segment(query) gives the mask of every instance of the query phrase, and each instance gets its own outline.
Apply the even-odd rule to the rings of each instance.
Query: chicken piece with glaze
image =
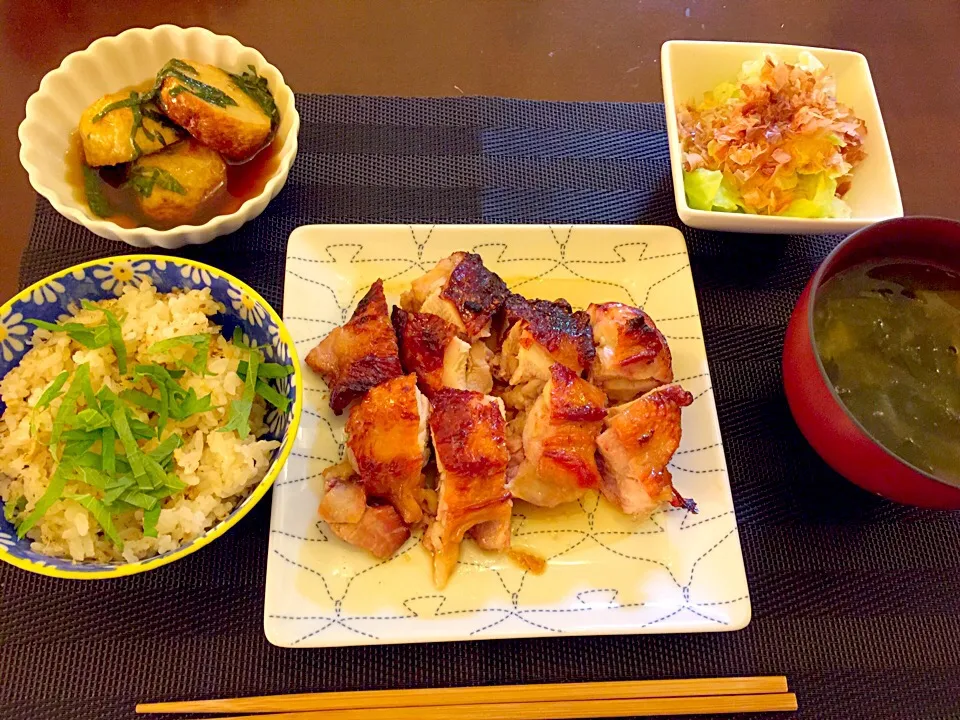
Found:
[[[627,402],[656,387],[673,381],[672,358],[667,342],[650,317],[640,309],[619,303],[611,302],[600,304],[591,304],[587,310],[591,320],[593,337],[596,347],[596,355],[590,367],[588,379],[606,392],[611,401],[619,403]]]
[[[589,490],[599,488],[601,479],[596,462],[596,441],[606,415],[606,398],[603,392],[560,363],[555,363],[550,369],[551,377],[527,414],[522,433],[523,460],[514,468],[508,470],[508,488],[514,497],[539,506],[552,507],[577,500]]]
[[[372,387],[403,374],[398,352],[397,340],[389,318],[382,280],[377,280],[359,303],[352,317],[344,326],[336,328],[306,355],[306,364],[312,369],[322,375],[330,389],[330,408],[339,416],[351,402],[361,397]]]
[[[417,523],[422,517],[421,501],[424,484],[423,467],[429,454],[427,443],[429,404],[417,387],[416,376],[412,374],[392,379],[371,389],[362,400],[352,408],[345,426],[348,459],[358,475],[367,496],[387,502],[396,508],[405,523]]]
[[[326,469],[323,474],[326,482],[326,488],[318,513],[336,536],[348,543],[366,550],[378,558],[384,559],[394,554],[406,541],[410,535],[409,527],[405,524],[397,511],[389,505],[375,506],[367,505],[366,493],[358,477],[349,462],[345,461]]]
[[[509,546],[512,502],[504,484],[508,458],[505,440],[505,420],[499,399],[471,391],[443,389],[433,395],[430,423],[439,474],[437,516],[425,535],[425,544],[433,554],[435,583],[439,589],[445,586],[458,561],[461,543],[466,533],[471,530],[479,545],[488,549],[504,549]]]
[[[457,252],[440,261],[433,269],[412,282],[410,290],[401,295],[400,307],[409,312],[431,313],[439,316],[454,326],[461,338],[471,343],[490,335],[492,319],[509,293],[503,280],[484,266],[481,257],[475,253]]]
[[[506,403],[517,410],[529,407],[540,394],[544,385],[551,377],[551,367],[556,363],[561,363],[579,376],[594,359],[594,349],[588,314],[582,311],[574,312],[568,302],[562,298],[552,302],[545,300],[528,300],[514,293],[504,303],[501,353],[496,360],[498,377],[513,386],[502,395]]]
[[[647,515],[665,501],[695,511],[695,505],[681,497],[672,485],[672,477],[667,467],[681,440],[681,409],[694,401],[692,395],[677,384],[669,384],[651,390],[632,402],[610,408],[604,424],[605,428],[596,440],[599,453],[598,463],[602,476],[601,489],[605,497],[624,512],[631,515]]]
[[[477,341],[472,346],[458,337],[456,327],[439,316],[428,313],[408,312],[399,307],[393,307],[392,322],[398,338],[401,363],[407,373],[416,373],[420,388],[428,397],[443,387],[474,390],[483,393],[491,392],[493,381],[488,362],[489,351],[484,343]]]

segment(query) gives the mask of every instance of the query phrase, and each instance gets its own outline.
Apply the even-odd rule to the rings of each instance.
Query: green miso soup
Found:
[[[818,290],[814,310],[814,338],[825,372],[844,405],[874,439],[907,463],[951,484],[960,485],[960,274],[920,262],[893,261],[853,266],[828,279]]]

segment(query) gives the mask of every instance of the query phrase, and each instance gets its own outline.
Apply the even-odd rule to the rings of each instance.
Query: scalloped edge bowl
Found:
[[[58,67],[45,75],[38,89],[27,101],[25,118],[19,126],[20,160],[29,177],[30,184],[62,215],[102,237],[142,248],[152,246],[173,249],[192,244],[201,244],[234,231],[259,215],[284,186],[297,151],[297,139],[300,122],[293,93],[277,68],[267,62],[261,53],[230,36],[218,35],[203,27],[182,28],[171,24],[149,28],[131,28],[117,35],[98,39],[85,49],[69,54]],[[75,189],[66,180],[65,158],[70,138],[84,109],[101,96],[141,82],[154,76],[162,65],[172,57],[188,58],[236,70],[252,65],[267,79],[282,117],[276,136],[281,139],[277,167],[260,194],[245,201],[236,212],[215,217],[201,225],[183,225],[167,230],[142,227],[128,229],[94,216],[84,202],[75,197]]]

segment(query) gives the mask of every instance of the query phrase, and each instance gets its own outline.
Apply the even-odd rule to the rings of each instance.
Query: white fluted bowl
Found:
[[[201,244],[234,231],[260,214],[283,187],[296,154],[299,119],[292,90],[285,84],[282,74],[256,50],[245,46],[232,37],[219,35],[201,27],[183,28],[172,25],[161,25],[151,29],[133,28],[111,37],[100,38],[85,49],[68,55],[58,68],[44,75],[38,90],[27,101],[25,118],[19,127],[20,161],[28,174],[31,185],[61,214],[98,235],[137,247],[153,246],[172,249],[189,244]],[[93,215],[85,203],[75,197],[75,190],[68,182],[65,161],[71,134],[76,128],[83,110],[99,97],[154,77],[163,64],[173,57],[191,59],[238,72],[251,65],[268,81],[280,113],[277,136],[281,141],[276,169],[260,194],[245,201],[236,212],[215,217],[201,225],[185,225],[166,230],[143,227],[128,229]]]

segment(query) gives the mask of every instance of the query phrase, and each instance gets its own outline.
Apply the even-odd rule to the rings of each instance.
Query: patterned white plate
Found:
[[[673,228],[650,226],[495,226],[317,225],[298,228],[289,238],[283,315],[302,356],[335,326],[345,321],[374,279],[384,278],[388,301],[393,303],[410,281],[456,250],[473,250],[515,290],[531,298],[566,298],[577,308],[592,302],[620,301],[643,306],[670,341],[676,377],[696,398],[683,413],[683,441],[670,466],[679,491],[699,503],[698,515],[670,507],[639,523],[623,515],[593,494],[580,503],[548,511],[517,502],[514,509],[513,544],[549,559],[548,571],[539,576],[524,571],[508,559],[464,543],[460,565],[444,591],[434,589],[427,554],[417,533],[391,560],[379,561],[337,539],[316,518],[322,489],[321,471],[342,457],[343,421],[328,409],[325,383],[306,367],[304,415],[292,454],[274,489],[265,602],[265,631],[270,643],[291,648],[540,636],[727,631],[743,628],[750,620],[750,602],[688,256],[683,236]]]

